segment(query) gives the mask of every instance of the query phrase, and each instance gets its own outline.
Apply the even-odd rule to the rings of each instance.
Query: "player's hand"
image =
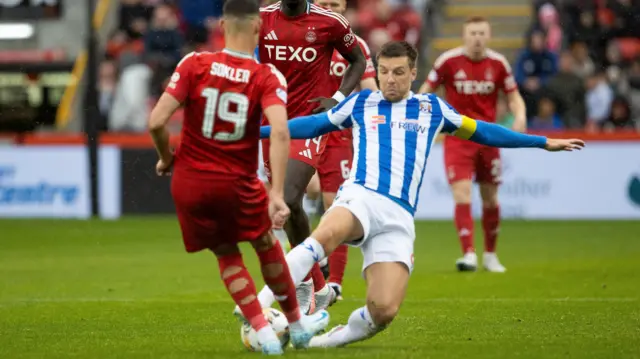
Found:
[[[172,156],[167,160],[159,159],[156,165],[156,174],[159,176],[170,176],[171,174],[172,166],[174,161],[174,157]]]
[[[340,103],[336,99],[330,98],[319,97],[309,100],[309,102],[318,102],[319,106],[313,110],[313,114],[317,113],[326,112]]]
[[[548,138],[545,147],[547,151],[555,152],[560,151],[568,151],[581,150],[585,145],[585,141],[578,139],[556,139]]]
[[[272,220],[273,227],[277,229],[281,229],[286,222],[290,214],[290,211],[284,200],[282,196],[272,196],[270,200],[269,207],[269,213]]]

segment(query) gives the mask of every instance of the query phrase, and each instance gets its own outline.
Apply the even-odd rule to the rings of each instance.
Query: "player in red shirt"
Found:
[[[272,218],[275,225],[282,225],[289,212],[284,200],[284,179],[289,147],[289,135],[286,126],[287,83],[281,73],[271,65],[257,63],[252,54],[260,29],[259,7],[253,0],[227,0],[224,6],[221,24],[224,29],[226,47],[224,51],[213,53],[190,53],[179,63],[164,93],[151,114],[149,126],[159,157],[156,170],[159,175],[173,174],[171,189],[187,253],[209,249],[218,257],[220,273],[227,289],[247,320],[256,331],[264,352],[268,354],[283,354],[280,341],[266,320],[256,294],[255,285],[245,266],[238,246],[238,242],[250,242],[257,252],[265,282],[275,292],[290,325],[291,339],[296,347],[306,347],[311,336],[328,325],[328,312],[321,311],[311,316],[302,316],[296,297],[292,278],[280,245],[271,232]],[[272,184],[269,195],[257,177],[259,128],[262,113],[278,133],[271,136]],[[172,115],[182,105],[186,107],[181,142],[174,156],[171,152],[166,124]]]
[[[288,114],[291,118],[329,110],[353,91],[360,81],[366,67],[366,61],[346,18],[304,0],[283,0],[261,9],[262,26],[258,49],[260,62],[272,64],[282,72],[288,83],[290,101],[287,105]],[[285,184],[285,201],[291,210],[291,214],[284,231],[277,231],[276,235],[280,238],[288,236],[293,246],[303,242],[310,234],[310,225],[302,206],[302,201],[306,187],[313,175],[327,140],[325,135],[311,140],[292,140]],[[303,310],[313,311],[314,307],[325,308],[335,301],[336,294],[326,283],[318,265],[315,265],[310,275],[298,289],[298,298]],[[345,71],[340,87],[336,92],[330,73],[331,59],[335,49],[350,63]],[[271,300],[266,293],[260,296],[260,302],[268,306]],[[263,141],[263,150],[267,153],[269,146],[269,141]],[[267,174],[271,164],[265,158],[265,167]]]
[[[317,168],[317,172],[323,199],[324,210],[327,210],[332,204],[339,188],[349,175],[353,155],[351,133],[351,129],[329,133],[325,150],[320,158]],[[339,300],[341,299],[342,283],[347,261],[348,246],[342,244],[329,257],[327,262],[329,271],[328,283],[336,292]],[[371,53],[365,41],[356,35],[356,39],[365,57],[367,65],[358,85],[359,90],[368,89],[376,92],[378,88],[375,80],[376,72],[371,57]],[[338,51],[334,51],[331,62],[330,74],[333,81],[332,91],[338,91],[341,85],[344,74],[349,64]],[[346,10],[346,0],[316,0],[315,4],[329,9],[338,14],[343,14]]]
[[[490,37],[490,26],[487,20],[481,17],[473,17],[466,21],[463,31],[464,46],[447,51],[436,60],[426,82],[421,88],[420,92],[434,92],[440,85],[444,85],[446,100],[455,108],[469,116],[491,122],[496,121],[496,111],[499,89],[507,95],[509,108],[515,117],[514,131],[526,131],[526,114],[525,105],[519,93],[509,65],[504,56],[485,46]],[[475,271],[477,267],[477,256],[475,252],[473,238],[473,221],[471,207],[472,179],[479,183],[483,205],[482,220],[485,243],[483,262],[485,269],[492,272],[502,272],[506,270],[499,261],[496,255],[496,242],[500,219],[498,197],[498,186],[501,180],[501,166],[499,149],[480,145],[460,140],[453,136],[446,136],[444,142],[445,162],[446,170],[456,206],[455,213],[455,221],[464,256],[455,263],[459,271]]]

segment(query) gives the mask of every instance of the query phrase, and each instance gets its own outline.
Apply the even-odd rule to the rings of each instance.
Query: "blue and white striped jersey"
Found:
[[[345,183],[355,183],[388,197],[413,214],[417,205],[419,192],[423,179],[430,150],[439,132],[453,133],[463,125],[462,116],[443,100],[432,94],[411,94],[407,99],[393,103],[384,99],[382,93],[366,90],[351,95],[327,113],[329,120],[340,129],[352,127],[354,152],[350,176]]]

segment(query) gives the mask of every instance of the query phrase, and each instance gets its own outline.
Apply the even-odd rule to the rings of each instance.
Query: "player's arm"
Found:
[[[348,51],[346,46],[338,47],[342,56],[349,62],[349,65],[345,71],[339,90],[334,94],[333,98],[340,102],[353,92],[357,85],[359,84],[367,65],[365,57],[360,47],[356,45]],[[351,34],[354,38],[353,42],[357,42],[355,39],[355,35]]]
[[[270,144],[269,162],[271,167],[271,194],[284,196],[284,187],[286,168],[288,159],[290,143],[290,137],[287,125],[287,113],[285,105],[272,105],[264,109],[263,113],[270,125],[271,131],[269,138]]]
[[[149,118],[148,128],[158,155],[161,161],[168,166],[171,165],[173,158],[170,147],[169,140],[170,135],[166,127],[167,123],[186,98],[188,94],[190,83],[190,70],[192,66],[193,60],[196,54],[193,52],[184,57],[178,64],[167,87],[152,111]]]
[[[307,139],[314,138],[333,131],[339,131],[352,126],[351,113],[357,99],[357,92],[348,97],[342,102],[327,112],[295,118],[287,122],[290,134],[292,139]],[[272,131],[271,126],[261,126],[260,138],[266,138],[270,136]]]
[[[366,65],[365,70],[361,78],[359,85],[360,91],[364,90],[379,91],[376,81],[376,77],[377,73],[371,57],[371,53],[369,48],[367,44],[362,40],[358,38],[359,43],[366,61]]]
[[[446,59],[448,58],[444,54],[439,57],[435,60],[433,67],[430,71],[425,82],[419,90],[419,93],[430,93],[435,92],[445,79],[447,66]]]
[[[443,131],[453,134],[454,136],[488,146],[506,148],[538,148],[545,149],[549,151],[567,151],[578,150],[584,147],[584,141],[577,139],[552,139],[542,136],[519,133],[499,125],[477,120],[461,115],[447,103],[434,95],[429,95],[432,103],[437,102],[442,112],[444,122]]]
[[[526,105],[518,89],[518,87],[509,64],[506,59],[502,59],[503,72],[504,72],[501,85],[502,90],[507,96],[507,105],[509,110],[514,116],[513,130],[520,132],[525,132],[527,128]]]
[[[179,101],[171,95],[165,92],[162,95],[152,111],[150,115],[148,126],[149,132],[152,138],[159,157],[163,162],[169,164],[172,160],[172,155],[169,142],[170,135],[166,125],[175,112],[181,105]]]
[[[263,113],[270,125],[271,130],[270,137],[270,146],[269,161],[271,165],[271,197],[283,198],[284,194],[284,188],[285,176],[289,153],[290,141],[289,131],[287,127],[288,114],[286,109],[287,99],[287,82],[284,76],[271,64],[266,64],[269,70],[265,70],[264,81],[260,83],[261,88],[257,91],[260,93],[260,104],[263,109]]]

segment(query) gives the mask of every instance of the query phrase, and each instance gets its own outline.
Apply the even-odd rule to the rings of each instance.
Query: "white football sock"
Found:
[[[291,250],[285,257],[295,286],[297,287],[303,280],[310,271],[314,264],[325,256],[324,250],[321,244],[316,240],[310,237],[302,243]],[[274,295],[266,285],[258,294],[258,299],[262,307],[265,308],[271,307],[275,301]]]
[[[351,313],[347,325],[340,330],[331,333],[327,338],[331,343],[331,346],[340,346],[368,339],[384,329],[384,327],[377,327],[373,321],[367,307],[365,306],[358,309]]]

